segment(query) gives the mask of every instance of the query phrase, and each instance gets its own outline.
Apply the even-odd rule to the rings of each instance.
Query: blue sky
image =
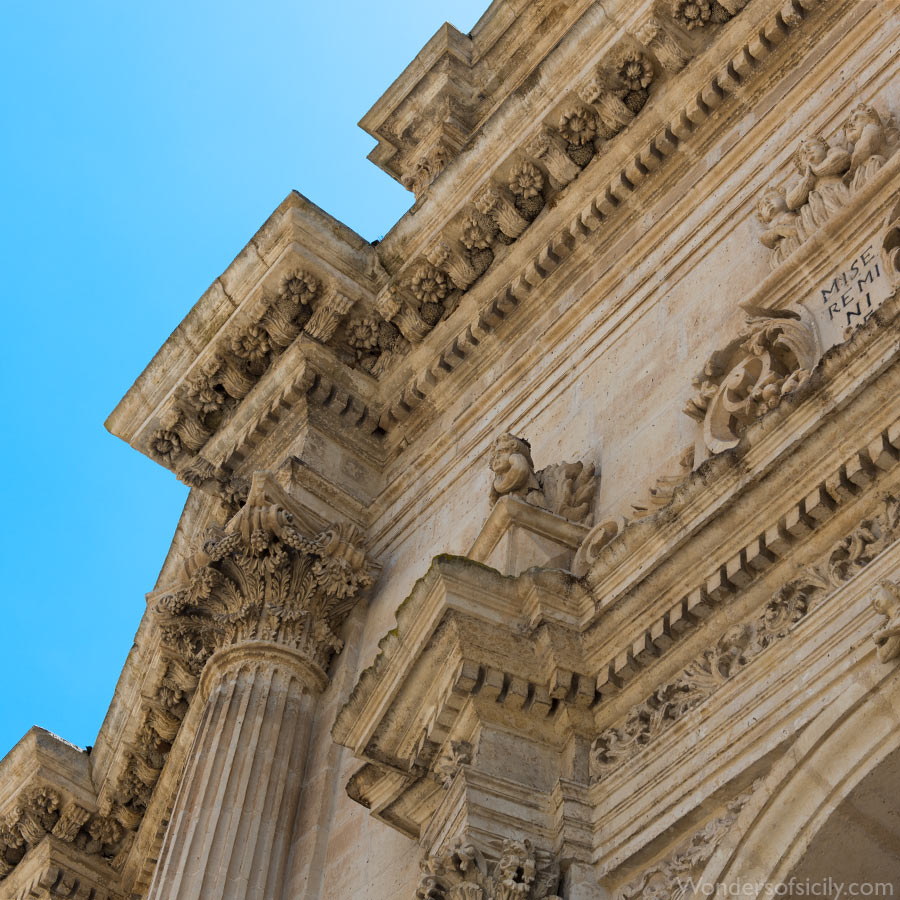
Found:
[[[104,419],[181,318],[291,189],[296,189],[370,240],[381,237],[410,205],[411,195],[365,158],[374,142],[355,124],[445,20],[468,32],[489,0],[384,0],[361,2],[186,0],[149,3],[50,0],[7,5],[0,37],[2,234],[5,341],[0,363],[5,391],[1,471],[5,474],[0,625],[0,757],[35,723],[81,746],[93,743],[176,525],[187,491],[172,475],[103,430]]]

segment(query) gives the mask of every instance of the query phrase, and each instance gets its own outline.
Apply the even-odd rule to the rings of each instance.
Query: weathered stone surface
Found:
[[[678,897],[717,884],[761,896],[791,879],[896,882],[900,824],[896,785],[900,762],[900,90],[900,12],[895,4],[870,0],[494,1],[469,36],[445,25],[361,122],[379,140],[371,159],[416,193],[415,206],[374,246],[292,193],[191,311],[110,417],[108,428],[193,488],[97,742],[90,756],[43,732],[30,732],[0,766],[0,895],[14,897],[406,899],[433,900],[586,900]]]

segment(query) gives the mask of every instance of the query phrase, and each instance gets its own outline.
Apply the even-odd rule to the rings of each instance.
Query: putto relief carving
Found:
[[[748,317],[746,329],[724,349],[713,354],[693,382],[695,392],[684,408],[685,413],[702,424],[704,444],[711,454],[719,453],[737,446],[744,428],[767,411],[776,407],[784,396],[804,383],[809,377],[819,355],[815,334],[794,312],[772,311],[765,315]]]
[[[706,650],[675,679],[663,685],[630,711],[624,722],[608,728],[594,740],[591,752],[591,776],[599,782],[710,697],[723,685],[775,643],[788,637],[795,624],[868,565],[900,535],[900,499],[888,494],[881,514],[863,520],[851,533],[837,542],[819,563],[805,567],[773,595],[763,611],[756,618],[730,627],[710,649]],[[880,647],[900,648],[900,639],[896,638],[900,605],[897,586],[882,589],[884,581],[872,599],[876,609],[890,620],[874,637]]]
[[[875,632],[872,637],[877,647],[877,652],[879,660],[884,663],[900,658],[900,584],[889,580],[884,580],[877,585],[871,598],[872,606],[877,613],[884,617],[885,621]]]
[[[852,112],[839,133],[829,140],[819,135],[804,138],[797,146],[792,159],[797,174],[785,187],[769,186],[762,192],[757,207],[757,216],[763,227],[758,239],[772,251],[771,266],[777,267],[851,201],[893,154],[900,145],[900,135],[892,117],[885,119],[871,106],[859,104]]]
[[[220,647],[256,640],[279,642],[299,652],[324,671],[333,653],[341,650],[340,626],[363,590],[373,582],[355,528],[341,524],[327,528],[310,539],[301,532],[293,514],[251,490],[251,497],[225,531],[216,532],[186,564],[187,580],[155,601],[153,608],[161,629],[163,643],[193,675],[199,674],[209,656]]]
[[[539,471],[535,470],[529,442],[507,432],[496,438],[491,447],[490,467],[493,474],[490,499],[493,505],[501,496],[512,495],[520,497],[528,503],[580,524],[591,524],[593,500],[598,478],[593,464],[580,462],[551,465]]]
[[[422,864],[422,874],[416,893],[417,900],[558,900],[560,872],[558,863],[550,853],[535,848],[529,840],[505,840],[499,850],[499,857],[494,861],[489,860],[474,845],[460,838],[444,852],[426,857]]]

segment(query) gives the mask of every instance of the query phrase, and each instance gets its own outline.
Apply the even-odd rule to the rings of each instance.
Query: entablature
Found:
[[[895,653],[876,653],[896,632],[896,624],[879,628],[878,612],[894,621],[900,588],[876,601],[872,591],[896,569],[900,528],[900,420],[893,400],[900,390],[900,296],[895,292],[851,338],[829,350],[807,380],[743,433],[735,447],[710,458],[676,492],[668,508],[616,531],[600,523],[586,540],[583,580],[560,570],[534,569],[512,578],[460,558],[439,557],[397,612],[398,627],[382,641],[376,662],[362,674],[332,733],[364,763],[348,784],[349,795],[370,808],[375,816],[423,843],[427,854],[443,852],[453,834],[489,846],[523,833],[562,858],[613,867],[665,828],[659,808],[685,810],[698,801],[698,765],[712,766],[701,788],[711,794],[777,749],[785,734],[765,724],[764,714],[779,718],[791,691],[797,713],[805,722],[823,708],[841,672]],[[812,702],[784,679],[802,660],[823,674],[822,690]],[[724,723],[705,730],[701,752],[696,727],[700,708],[705,721]],[[766,691],[747,691],[747,680],[765,675]],[[755,715],[738,701],[751,696]],[[647,815],[635,815],[636,804],[645,804]],[[797,654],[799,640],[811,655]]]

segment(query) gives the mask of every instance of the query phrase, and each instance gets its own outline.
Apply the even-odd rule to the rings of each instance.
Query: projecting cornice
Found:
[[[539,63],[533,78],[503,100],[479,129],[479,158],[460,156],[433,182],[423,201],[375,248],[297,195],[292,193],[184,321],[106,423],[110,430],[168,467],[190,485],[212,491],[233,504],[245,492],[246,461],[259,441],[292,409],[312,406],[323,410],[338,443],[360,445],[377,470],[382,441],[415,413],[418,420],[439,402],[438,384],[454,380],[459,364],[497,353],[493,334],[509,323],[548,279],[562,272],[631,208],[632,197],[664,177],[667,162],[687,153],[706,119],[755,81],[792,35],[816,29],[818,0],[751,3],[745,10],[733,0],[714,16],[679,25],[677,6],[621,5],[618,13],[590,5]],[[400,433],[384,444],[388,453],[404,440]],[[449,37],[434,52],[449,51]],[[511,283],[503,273],[519,272]]]

